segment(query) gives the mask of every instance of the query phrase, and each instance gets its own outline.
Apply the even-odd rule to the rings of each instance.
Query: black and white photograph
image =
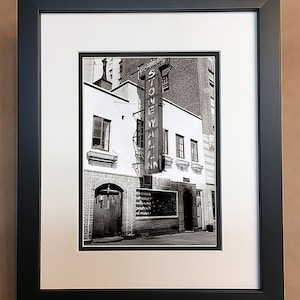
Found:
[[[215,249],[220,246],[220,205],[218,179],[218,75],[218,53],[208,53],[196,55],[143,56],[90,54],[80,53],[80,164],[81,168],[80,189],[80,250],[123,249]]]

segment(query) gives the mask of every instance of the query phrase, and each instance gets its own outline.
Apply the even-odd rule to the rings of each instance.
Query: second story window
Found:
[[[163,132],[163,152],[164,154],[168,154],[168,130],[164,129]]]
[[[143,148],[144,146],[144,121],[140,119],[137,119],[137,136],[136,143],[139,147]]]
[[[191,160],[197,162],[198,162],[198,146],[197,141],[191,140]]]
[[[93,125],[92,144],[92,148],[95,149],[103,150],[108,151],[109,149],[109,145],[110,125],[110,121],[94,115],[93,120]]]
[[[180,135],[176,134],[176,156],[180,158],[184,158],[184,137]]]

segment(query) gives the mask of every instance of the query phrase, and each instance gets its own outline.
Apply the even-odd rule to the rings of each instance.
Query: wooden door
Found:
[[[106,188],[97,192],[95,197],[94,210],[93,234],[93,238],[107,237],[116,236],[121,234],[121,212],[122,192],[117,190],[111,190],[110,189],[108,193]]]
[[[196,190],[196,195],[197,211],[197,219],[198,227],[201,228],[202,228],[203,212],[202,207],[203,191],[201,190]]]

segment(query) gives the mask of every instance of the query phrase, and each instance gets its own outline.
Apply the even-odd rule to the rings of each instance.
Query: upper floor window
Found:
[[[191,140],[191,160],[197,162],[198,162],[198,146],[197,141]]]
[[[139,147],[143,148],[144,146],[144,121],[140,119],[137,119],[137,136],[136,143]]]
[[[180,135],[176,134],[176,156],[180,158],[184,158],[184,137]]]
[[[164,154],[168,154],[168,130],[164,129],[163,132],[163,152]]]
[[[108,151],[109,149],[109,145],[110,125],[110,121],[94,115],[93,120],[93,125],[92,144],[92,148],[102,150]]]

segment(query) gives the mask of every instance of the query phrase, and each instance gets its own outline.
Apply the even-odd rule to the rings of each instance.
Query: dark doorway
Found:
[[[183,195],[184,209],[184,222],[185,230],[192,230],[193,228],[193,219],[192,200],[192,194],[187,190],[186,190]]]
[[[117,185],[108,183],[103,185],[99,187],[95,190],[94,210],[93,223],[93,232],[92,237],[94,238],[109,237],[121,235],[122,217],[122,200],[123,190],[119,187]]]

